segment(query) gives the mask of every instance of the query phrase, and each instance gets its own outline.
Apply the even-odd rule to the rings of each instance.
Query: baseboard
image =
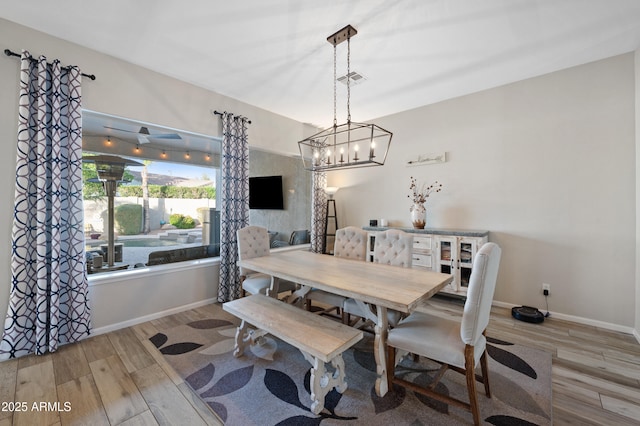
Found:
[[[634,329],[633,332],[633,334],[639,344],[640,344],[640,332],[636,329]]]
[[[585,325],[592,326],[612,331],[633,335],[640,344],[640,336],[637,331],[630,327],[591,319],[587,318],[549,311],[550,317]],[[518,305],[502,302],[494,301],[493,306],[511,309],[513,307]]]
[[[216,298],[212,298],[177,307],[140,317],[98,328],[92,329],[90,337],[132,326],[169,315],[211,304],[216,302]]]

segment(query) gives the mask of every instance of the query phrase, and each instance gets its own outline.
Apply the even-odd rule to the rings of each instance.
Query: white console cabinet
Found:
[[[453,281],[441,292],[465,297],[467,290],[472,269],[472,263],[478,249],[488,241],[488,231],[465,230],[455,229],[430,229],[396,228],[414,234],[412,267],[450,274],[454,276]],[[369,233],[367,261],[373,261],[373,250],[377,233],[389,229],[381,227],[363,227]]]

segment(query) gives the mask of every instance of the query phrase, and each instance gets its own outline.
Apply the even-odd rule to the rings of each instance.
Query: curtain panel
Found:
[[[42,354],[55,351],[59,345],[77,341],[90,333],[90,310],[88,300],[88,284],[85,265],[83,222],[81,117],[81,71],[76,67],[62,67],[57,59],[48,65],[45,56],[35,60],[24,50],[21,60],[15,203],[12,233],[11,290],[3,337],[0,343],[0,358],[4,359],[33,353]]]
[[[238,259],[236,231],[249,224],[249,151],[247,129],[247,119],[243,117],[224,112],[222,116],[222,152],[221,165],[220,252],[220,266],[218,295],[217,302],[225,302],[239,298],[241,293],[240,271],[236,264]]]
[[[311,234],[310,238],[311,246],[311,251],[317,253],[324,253],[324,236],[327,208],[327,196],[325,192],[327,181],[325,172],[313,172],[312,182],[311,229]]]

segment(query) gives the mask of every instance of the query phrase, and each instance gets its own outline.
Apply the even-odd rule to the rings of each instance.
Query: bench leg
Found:
[[[256,345],[254,344],[262,345],[264,342],[264,335],[268,334],[264,330],[249,328],[249,324],[243,319],[241,323],[237,329],[235,337],[235,347],[233,353],[234,357],[241,357],[244,353],[244,349],[249,345]]]
[[[340,353],[330,361],[333,368],[333,372],[327,370],[325,364],[322,360],[318,359],[303,351],[301,351],[305,357],[312,365],[310,381],[311,398],[312,402],[310,409],[315,414],[319,414],[324,408],[324,404],[325,398],[328,392],[335,388],[339,393],[343,393],[347,388],[344,361]]]

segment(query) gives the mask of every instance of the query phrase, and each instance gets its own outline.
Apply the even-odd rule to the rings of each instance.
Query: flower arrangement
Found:
[[[440,192],[442,188],[442,184],[436,181],[429,185],[423,184],[419,187],[415,178],[411,176],[411,183],[409,188],[412,194],[407,196],[412,199],[415,204],[424,204],[431,193],[436,192]]]

